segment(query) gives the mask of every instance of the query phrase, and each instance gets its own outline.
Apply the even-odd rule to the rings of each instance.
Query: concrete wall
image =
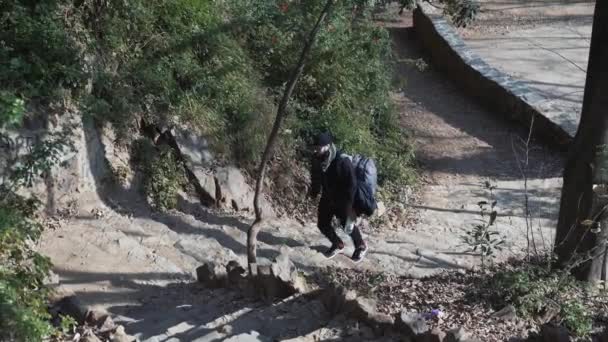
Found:
[[[466,46],[449,22],[426,3],[420,3],[414,13],[414,27],[418,39],[430,58],[432,64],[450,78],[469,95],[473,97],[493,112],[502,115],[508,119],[515,120],[528,128],[534,119],[534,128],[533,135],[562,150],[566,150],[573,137],[556,123],[544,116],[538,105],[546,99],[523,83],[490,66]]]

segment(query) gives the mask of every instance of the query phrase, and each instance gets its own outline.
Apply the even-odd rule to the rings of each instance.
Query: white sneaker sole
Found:
[[[331,255],[328,255],[324,253],[321,254],[323,254],[325,258],[329,260],[334,258],[335,257],[340,254],[343,254],[344,250],[345,249],[340,249],[342,250],[339,250],[335,253]]]
[[[368,250],[367,249],[361,254],[360,259],[356,260],[352,258],[350,259],[356,264],[357,264],[361,262],[365,259],[366,253],[367,255]]]

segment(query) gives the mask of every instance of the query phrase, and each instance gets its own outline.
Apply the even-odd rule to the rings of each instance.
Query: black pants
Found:
[[[338,215],[333,205],[329,204],[322,199],[319,205],[318,212],[318,227],[323,234],[331,241],[332,245],[338,245],[343,246],[344,244],[335,231],[331,224],[334,216],[336,216],[340,221],[340,223],[343,227],[346,221],[346,217],[340,217],[343,215]],[[356,225],[350,235],[356,248],[366,245],[359,229]]]

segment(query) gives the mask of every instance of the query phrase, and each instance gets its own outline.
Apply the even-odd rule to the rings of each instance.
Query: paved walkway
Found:
[[[463,95],[458,86],[446,79],[444,74],[435,70],[420,71],[413,65],[402,63],[398,72],[407,82],[395,99],[401,112],[401,122],[413,139],[418,160],[421,165],[423,184],[419,203],[409,204],[417,214],[417,223],[402,229],[411,229],[410,240],[422,233],[432,234],[434,243],[445,241],[453,243],[449,250],[443,250],[438,244],[434,250],[443,254],[463,256],[467,254],[467,247],[462,245],[461,238],[483,219],[480,215],[479,202],[496,200],[498,216],[494,229],[505,241],[505,248],[498,256],[498,261],[521,253],[526,249],[528,225],[539,250],[546,251],[550,250],[559,207],[562,168],[563,162],[561,154],[544,146],[532,143],[526,149],[524,144],[528,131],[523,127],[485,109],[473,99]],[[398,28],[393,30],[394,51],[400,59],[417,59],[425,56],[416,41],[417,36]],[[526,193],[529,199],[528,206],[531,216],[526,224],[525,210]],[[492,194],[484,187],[486,182],[495,187]]]
[[[575,135],[582,107],[593,16],[594,1],[573,1],[566,3],[553,0],[533,1],[493,0],[482,2],[482,13],[479,19],[472,27],[460,30],[461,35],[468,46],[490,65],[525,83],[545,98],[539,106],[547,116],[565,129],[571,136]]]

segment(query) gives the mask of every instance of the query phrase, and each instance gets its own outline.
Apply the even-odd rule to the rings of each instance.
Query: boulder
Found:
[[[110,342],[132,342],[136,340],[136,338],[126,333],[124,327],[121,325],[119,325],[114,332],[110,338]]]
[[[275,276],[292,289],[290,292],[295,293],[303,293],[307,292],[308,288],[307,284],[305,280],[287,254],[281,253],[275,260],[272,265],[272,271]]]
[[[210,288],[214,288],[225,287],[227,278],[226,268],[216,263],[212,262],[207,262],[196,269],[197,280],[201,283]]]
[[[108,333],[115,330],[117,327],[113,320],[110,316],[106,316],[102,323],[98,325],[99,333],[103,334]]]
[[[377,303],[371,299],[363,297],[359,297],[355,291],[347,289],[341,285],[333,284],[324,290],[320,298],[322,303],[326,310],[332,317],[338,314],[349,316],[365,324],[372,329],[378,335],[385,335],[392,332],[395,323],[394,318],[388,315],[378,312],[377,307]]]
[[[218,329],[219,332],[226,335],[230,335],[232,334],[234,329],[231,325],[227,324],[220,326]]]
[[[208,206],[215,206],[233,209],[237,211],[248,211],[253,212],[253,204],[254,192],[239,169],[232,166],[214,168],[214,159],[211,153],[207,140],[191,130],[183,128],[174,128],[163,133],[166,137],[166,141],[178,154],[180,158],[184,163],[189,180],[194,187],[203,205]],[[270,204],[266,199],[262,197],[261,204],[263,213],[267,217],[276,216]]]
[[[189,179],[191,183],[194,187],[197,193],[202,204],[208,206],[212,206],[217,204],[217,190],[215,178],[212,171],[203,168],[187,167],[186,171]]]
[[[224,167],[216,169],[216,178],[218,189],[218,197],[216,200],[224,207],[230,207],[237,211],[243,210],[246,211],[252,209],[252,189],[247,183],[245,178],[241,172],[235,167]]]
[[[213,164],[214,160],[208,141],[203,137],[190,129],[182,128],[173,128],[173,129],[165,131],[165,134],[169,134],[178,148],[179,152],[190,165],[194,167],[209,167]]]
[[[222,167],[216,169],[215,175],[216,189],[216,200],[219,206],[225,208],[231,208],[237,211],[248,211],[253,212],[253,206],[254,192],[247,182],[240,170],[234,167]],[[275,214],[270,204],[263,196],[260,200],[260,204],[263,214],[267,217],[273,217]]]
[[[86,315],[85,322],[86,323],[91,326],[101,326],[109,316],[109,314],[104,310],[99,310],[95,309],[93,310],[89,310]]]
[[[166,136],[166,141],[177,153],[180,158],[184,163],[189,180],[194,187],[203,205],[208,206],[216,204],[217,200],[217,191],[215,179],[212,170],[213,157],[210,152],[208,142],[203,138],[190,130],[181,128],[175,128],[170,130],[165,131],[163,135]]]
[[[397,315],[396,324],[397,330],[406,336],[411,337],[415,337],[424,334],[429,330],[423,315],[416,313],[404,311]]]
[[[264,299],[285,298],[297,293],[303,293],[308,291],[308,286],[306,281],[289,258],[287,254],[280,254],[272,263],[267,260],[259,260],[258,264],[251,265],[256,292]]]

